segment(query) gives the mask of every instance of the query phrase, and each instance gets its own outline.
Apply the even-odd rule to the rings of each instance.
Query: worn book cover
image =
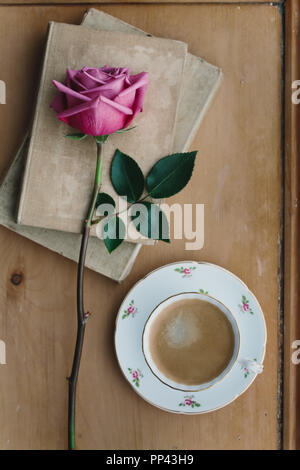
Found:
[[[182,87],[182,94],[188,96],[186,101],[180,99],[175,129],[174,151],[187,150],[190,141],[194,132],[193,126],[197,129],[200,122],[220,83],[221,72],[218,68],[188,53],[184,71],[184,77]],[[26,158],[27,147],[25,142],[13,161],[10,169],[0,187],[0,224],[41,245],[77,262],[80,243],[80,235],[71,233],[25,226],[16,224],[14,214],[17,203],[20,183]],[[106,252],[103,242],[95,238],[90,238],[87,255],[87,266],[93,270],[120,282],[129,273],[139,251],[140,246],[129,243],[123,243],[111,256]],[[148,34],[102,11],[91,8],[84,17],[83,24],[93,28],[111,31],[129,32],[139,34]],[[183,127],[188,130],[186,138],[179,129],[187,116],[187,125]],[[193,72],[189,65],[191,56],[194,64]],[[190,117],[195,116],[195,121]]]
[[[180,152],[188,150],[203,118],[219,86],[223,74],[219,68],[196,56],[188,53],[185,61],[181,93],[179,99],[177,119],[176,118],[173,152]],[[92,28],[110,31],[116,30],[126,33],[132,33],[149,36],[149,34],[131,25],[97,9],[92,8],[86,14],[83,21],[83,24]]]
[[[25,162],[27,142],[25,141],[21,147],[2,182],[0,189],[0,223],[9,229],[49,249],[75,261],[78,261],[81,239],[81,235],[70,233],[21,225],[16,223],[14,215],[19,191],[19,187]],[[116,281],[122,281],[129,273],[142,244],[136,244],[125,242],[116,250],[111,254],[108,253],[103,241],[100,240],[96,237],[90,237],[87,251],[86,262],[87,267]]]
[[[95,143],[92,138],[78,143],[64,137],[70,130],[65,124],[60,122],[53,111],[49,106],[56,93],[52,80],[64,81],[66,68],[80,69],[84,66],[109,65],[115,67],[125,64],[134,73],[149,72],[149,83],[144,103],[144,111],[135,118],[134,123],[138,128],[121,135],[115,135],[109,138],[104,149],[102,190],[117,199],[109,175],[111,160],[117,148],[136,159],[145,175],[158,159],[171,153],[173,149],[174,132],[187,48],[186,44],[182,42],[140,35],[137,42],[137,35],[133,34],[99,31],[89,28],[51,22],[49,29],[44,64],[28,153],[18,213],[18,222],[25,225],[79,233],[88,208],[92,191],[95,166]]]

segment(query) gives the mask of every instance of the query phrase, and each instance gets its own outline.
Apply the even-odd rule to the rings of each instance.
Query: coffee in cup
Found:
[[[230,311],[219,301],[207,295],[196,293],[182,293],[174,296],[161,303],[151,314],[145,326],[143,337],[143,347],[146,360],[154,373],[161,380],[171,386],[183,390],[199,390],[210,386],[224,377],[236,361],[239,348],[239,334],[237,324]]]

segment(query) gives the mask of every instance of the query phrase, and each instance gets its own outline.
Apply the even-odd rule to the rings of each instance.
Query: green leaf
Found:
[[[96,202],[96,206],[94,207],[98,208],[101,204],[109,204],[113,206],[114,207],[116,207],[115,201],[114,200],[109,194],[102,192],[98,194]]]
[[[136,162],[129,156],[123,153],[117,149],[114,156],[111,167],[111,180],[114,187],[117,193],[121,196],[126,196],[128,201],[128,202],[132,203],[137,201],[143,193],[144,187],[144,177],[142,172],[140,168]]]
[[[122,243],[125,237],[126,232],[124,223],[118,216],[114,216],[109,218],[103,229],[103,237],[106,248],[111,253]]]
[[[110,135],[102,135],[100,136],[94,136],[95,139],[97,143],[105,143],[109,136]]]
[[[65,136],[68,138],[74,140],[81,141],[79,140],[84,140],[87,136],[87,134],[81,133],[72,133],[74,134],[69,134]]]
[[[166,198],[172,196],[182,190],[187,184],[191,177],[193,170],[197,151],[186,153],[179,153],[167,156],[159,160],[152,168],[146,178],[146,185],[149,195],[154,198]]]
[[[133,205],[131,208],[131,213],[134,212],[131,216],[135,226],[140,233],[145,236],[157,240],[161,240],[170,243],[169,234],[169,226],[168,221],[165,215],[158,205],[147,201],[145,201]]]
[[[121,134],[125,132],[127,132],[131,130],[132,130],[138,126],[134,126],[130,128],[121,129],[117,131],[116,131],[112,134]]]

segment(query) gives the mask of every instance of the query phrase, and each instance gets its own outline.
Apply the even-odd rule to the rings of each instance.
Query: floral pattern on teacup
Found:
[[[141,386],[140,385],[140,379],[143,378],[143,375],[140,369],[136,369],[128,368],[129,374],[131,375],[132,381],[135,385],[137,387]]]
[[[203,290],[205,289],[200,288],[199,291],[199,293],[206,295],[208,295],[208,291]]]
[[[138,311],[137,307],[134,304],[134,300],[131,300],[128,307],[123,311],[122,319],[129,317],[134,317],[135,315]]]
[[[250,306],[249,300],[247,299],[245,295],[242,295],[242,302],[239,306],[241,312],[244,313],[251,313],[249,314],[254,315],[254,313]]]
[[[185,267],[185,268],[181,266],[182,267],[176,268],[175,267],[175,271],[181,273],[183,278],[191,278],[192,276],[192,271],[196,269],[196,267],[194,266],[189,267]]]
[[[194,395],[185,395],[184,398],[185,399],[181,402],[179,404],[180,407],[188,407],[193,408],[202,406],[195,400],[194,399]]]
[[[258,363],[257,360],[257,359],[252,360],[246,359],[241,359],[238,361],[244,374],[244,378],[247,378],[250,374],[251,373],[259,374],[263,372],[263,365]]]

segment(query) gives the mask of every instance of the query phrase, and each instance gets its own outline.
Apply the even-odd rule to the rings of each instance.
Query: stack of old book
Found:
[[[149,83],[144,104],[145,111],[134,120],[138,130],[110,138],[105,146],[105,153],[102,190],[114,196],[114,191],[109,179],[109,169],[114,150],[119,147],[125,153],[135,157],[145,174],[158,159],[171,153],[187,151],[206,111],[218,87],[221,77],[220,69],[189,53],[184,42],[153,37],[149,34],[100,11],[92,9],[84,16],[81,26],[50,22],[48,30],[48,36],[35,113],[32,128],[15,158],[0,188],[0,223],[14,231],[62,255],[77,261],[80,242],[80,232],[92,191],[95,162],[95,151],[93,142],[75,143],[64,136],[69,130],[64,123],[59,122],[49,106],[56,93],[51,80],[64,81],[66,68],[79,69],[84,66],[99,67],[104,65],[129,67],[132,73],[149,72]],[[150,243],[145,239],[140,239],[138,243],[128,240],[109,256],[103,242],[94,236],[90,239],[87,256],[87,267],[120,282],[128,274],[143,243]]]

